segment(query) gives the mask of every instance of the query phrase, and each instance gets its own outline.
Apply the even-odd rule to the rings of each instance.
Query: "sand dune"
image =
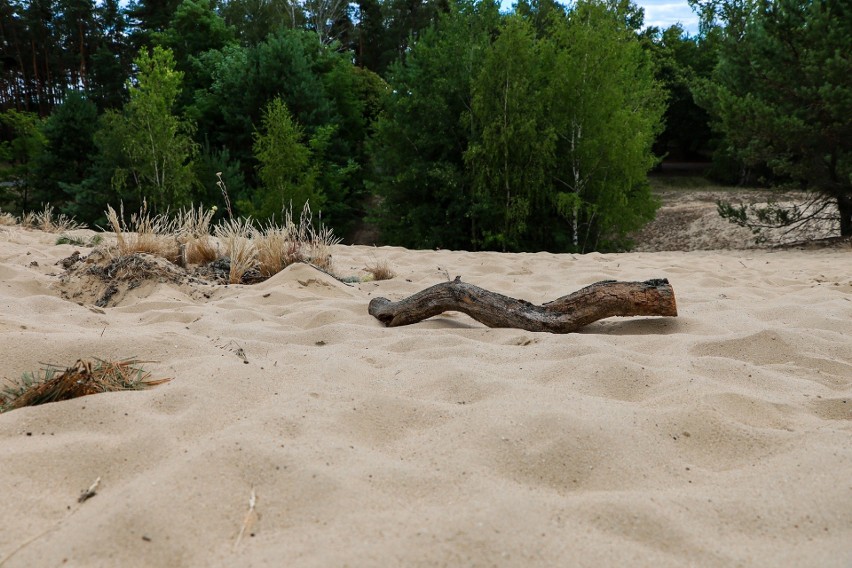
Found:
[[[44,363],[72,364],[77,358],[140,358],[154,377],[174,380],[151,390],[103,394],[0,414],[0,559],[14,552],[5,566],[820,566],[852,567],[852,249],[571,255],[475,253],[339,246],[333,250],[337,273],[354,276],[377,258],[386,259],[398,275],[394,280],[347,285],[305,265],[294,265],[258,286],[211,286],[162,278],[126,289],[104,308],[93,305],[98,293],[62,279],[58,261],[76,250],[68,245],[53,246],[55,236],[13,227],[0,232],[0,377],[16,378]],[[669,278],[678,297],[679,318],[608,319],[566,336],[484,327],[464,315],[451,313],[408,327],[388,329],[367,314],[367,302],[378,294],[396,300],[446,279],[447,275],[538,304],[602,279]],[[76,497],[100,476],[97,495],[79,505]],[[236,544],[254,490],[257,502],[244,537]]]

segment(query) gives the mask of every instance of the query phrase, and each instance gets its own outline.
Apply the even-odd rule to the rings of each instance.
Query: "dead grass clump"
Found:
[[[368,264],[364,269],[372,276],[372,280],[378,281],[383,280],[388,280],[393,278],[397,275],[391,268],[386,258],[381,260],[377,260],[371,265]]]
[[[78,223],[74,219],[63,214],[55,214],[52,206],[49,203],[44,205],[43,210],[38,212],[31,211],[24,214],[20,220],[21,227],[41,230],[45,232],[58,233],[87,228],[84,224]],[[12,220],[18,220],[10,216]]]
[[[255,266],[257,258],[257,251],[251,237],[255,232],[250,218],[245,219],[230,219],[215,227],[216,236],[224,243],[226,256],[230,259],[229,283],[234,284],[240,283],[244,275]]]
[[[216,260],[219,256],[219,251],[211,235],[211,221],[216,211],[215,207],[205,210],[201,204],[198,208],[191,207],[183,211],[179,211],[175,221],[175,226],[177,230],[177,240],[183,251],[182,261],[184,265],[193,264],[205,264]]]
[[[142,362],[135,359],[129,359],[116,362],[95,359],[95,362],[79,360],[72,366],[60,372],[58,367],[50,366],[35,373],[25,373],[19,381],[5,388],[0,393],[0,413],[28,406],[33,406],[105,392],[128,390],[140,390],[161,384],[172,380],[168,378],[154,380],[150,379],[150,373],[145,371],[138,366]]]
[[[341,239],[335,237],[331,229],[320,224],[318,229],[314,228],[311,209],[306,202],[297,223],[293,218],[292,207],[283,211],[283,224],[279,226],[272,222],[258,230],[254,231],[253,237],[257,245],[259,271],[263,277],[270,277],[296,262],[304,262],[331,273],[331,247],[340,243]]]
[[[127,256],[136,253],[146,253],[161,257],[175,263],[179,260],[179,248],[176,224],[164,214],[151,215],[147,208],[147,203],[143,201],[140,211],[131,215],[129,222],[125,222],[123,204],[120,208],[120,215],[109,205],[107,209],[107,218],[117,238],[118,255]]]
[[[300,260],[300,252],[298,243],[290,239],[286,231],[282,228],[271,223],[265,227],[255,231],[253,238],[257,252],[258,268],[261,276],[268,278],[276,274],[292,263]]]
[[[0,210],[0,226],[13,226],[18,224],[18,218],[10,213]]]
[[[309,248],[310,250],[309,263],[330,273],[332,272],[332,262],[331,247],[340,243],[343,240],[335,236],[330,228],[322,226],[316,231],[312,231]]]

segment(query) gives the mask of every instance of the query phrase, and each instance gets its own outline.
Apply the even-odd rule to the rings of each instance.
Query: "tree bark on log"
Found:
[[[643,282],[602,281],[540,306],[492,292],[461,281],[459,276],[454,281],[438,284],[397,302],[381,297],[370,300],[368,312],[387,326],[392,327],[412,324],[447,311],[460,311],[491,328],[513,328],[554,333],[570,333],[598,320],[615,316],[677,316],[677,307],[673,290],[667,279],[654,279]]]

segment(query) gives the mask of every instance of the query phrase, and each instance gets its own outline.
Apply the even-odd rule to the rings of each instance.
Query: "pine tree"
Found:
[[[776,176],[776,181],[793,183],[816,192],[832,202],[838,214],[840,233],[846,237],[852,234],[852,73],[852,6],[844,0],[821,0],[805,3],[792,0],[759,0],[742,12],[738,3],[724,1],[705,4],[705,13],[723,15],[725,27],[721,58],[711,81],[706,82],[701,90],[701,102],[717,117],[716,126],[724,135],[735,155],[749,165],[767,165]],[[807,213],[800,209],[775,208],[756,212],[760,224],[783,225],[807,221]],[[723,207],[723,211],[734,221],[749,225],[748,211]]]

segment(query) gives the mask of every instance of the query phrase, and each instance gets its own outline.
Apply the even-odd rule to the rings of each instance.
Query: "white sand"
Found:
[[[16,378],[43,362],[70,365],[79,358],[143,358],[155,378],[174,377],[168,384],[147,391],[110,393],[0,414],[0,560],[33,537],[4,566],[780,566],[849,567],[852,558],[852,250],[703,252],[566,255],[410,251],[398,248],[336,247],[334,260],[338,273],[355,274],[368,263],[386,258],[399,276],[392,280],[349,287],[301,264],[259,285],[202,288],[153,283],[130,291],[116,306],[100,309],[61,298],[56,262],[76,249],[53,244],[56,235],[0,227],[0,377]],[[378,295],[399,299],[445,279],[445,274],[535,303],[550,300],[598,280],[668,277],[677,295],[680,317],[603,320],[579,333],[565,336],[485,328],[462,314],[447,314],[413,326],[388,329],[367,314],[367,302]],[[235,545],[255,489],[256,511],[239,546]],[[79,506],[76,497],[100,476],[98,494]]]

